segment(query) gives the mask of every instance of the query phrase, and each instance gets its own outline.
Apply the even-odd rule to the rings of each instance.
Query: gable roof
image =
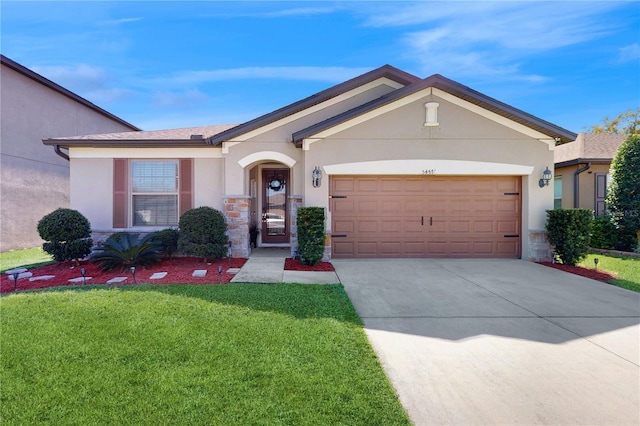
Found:
[[[563,167],[587,162],[605,164],[610,163],[617,153],[618,149],[625,139],[625,135],[580,133],[574,142],[572,142],[557,146],[554,151],[554,161],[556,167]]]
[[[563,142],[575,141],[576,134],[490,97],[438,74],[431,76],[399,89],[355,108],[296,132],[292,136],[292,141],[300,148],[304,139],[342,123],[417,92],[431,87],[436,88],[518,123]]]
[[[140,131],[141,129],[101,108],[87,100],[29,69],[5,56],[0,53],[0,63],[5,66],[42,85],[65,96],[82,105],[112,120],[130,128],[134,131]]]
[[[420,81],[420,78],[401,70],[387,64],[371,71],[317,93],[306,98],[269,113],[244,123],[208,139],[208,143],[214,145],[218,145],[225,141],[246,133],[323,102],[347,92],[365,84],[383,78],[387,78],[406,86]]]

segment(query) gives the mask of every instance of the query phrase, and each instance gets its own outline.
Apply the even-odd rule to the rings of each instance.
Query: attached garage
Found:
[[[330,207],[332,227],[332,258],[414,257],[520,258],[522,212],[521,177],[515,176],[347,176],[330,176]]]

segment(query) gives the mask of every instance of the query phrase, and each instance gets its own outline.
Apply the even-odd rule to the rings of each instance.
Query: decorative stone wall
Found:
[[[547,238],[547,230],[530,229],[529,232],[529,261],[536,262],[549,262],[553,261],[552,250]]]
[[[289,222],[290,244],[291,257],[295,257],[297,254],[298,245],[297,222],[297,211],[299,207],[303,207],[303,195],[292,195],[288,197],[289,209],[289,215],[290,213]]]
[[[224,213],[228,226],[228,235],[231,245],[231,253],[233,257],[247,258],[250,254],[249,227],[251,204],[251,197],[248,195],[239,195],[237,196],[226,196],[224,199]]]

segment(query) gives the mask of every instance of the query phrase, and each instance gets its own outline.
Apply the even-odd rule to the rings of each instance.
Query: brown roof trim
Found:
[[[246,133],[318,104],[354,89],[362,85],[381,78],[386,78],[404,85],[410,85],[421,80],[418,76],[413,75],[389,65],[385,65],[354,78],[346,81],[279,109],[242,124],[234,128],[213,136],[207,140],[211,145],[218,145],[225,141]]]
[[[302,144],[303,139],[359,116],[421,90],[431,87],[437,88],[457,97],[540,132],[553,138],[559,138],[562,143],[576,140],[577,134],[546,121],[506,104],[438,74],[435,74],[424,79],[355,108],[299,131],[292,134],[292,141],[299,148]]]
[[[140,131],[141,129],[101,108],[87,100],[29,69],[5,56],[0,54],[0,63],[27,77],[81,104],[110,119],[130,128],[131,130]]]
[[[59,146],[67,148],[76,147],[111,148],[179,148],[194,147],[211,148],[205,139],[191,139],[187,140],[181,139],[164,139],[128,140],[82,139],[62,139],[57,138],[53,139],[46,139],[42,141],[44,145],[53,146]]]
[[[556,169],[565,167],[574,166],[587,163],[599,165],[604,165],[611,164],[611,160],[609,159],[595,158],[597,159],[582,158],[574,159],[553,164]]]

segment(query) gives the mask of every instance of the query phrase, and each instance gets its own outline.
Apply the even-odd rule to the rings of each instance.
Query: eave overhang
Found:
[[[597,158],[593,159],[587,158],[580,158],[578,159],[574,159],[561,162],[554,164],[554,168],[558,169],[559,168],[574,166],[577,166],[581,164],[585,164],[589,163],[593,165],[610,165],[612,161],[611,159],[607,159]]]
[[[84,139],[44,139],[42,144],[50,146],[58,146],[66,148],[80,147],[103,148],[193,148],[193,147],[212,148],[204,139],[189,140],[177,139],[172,140],[166,139],[130,140],[106,140]]]

